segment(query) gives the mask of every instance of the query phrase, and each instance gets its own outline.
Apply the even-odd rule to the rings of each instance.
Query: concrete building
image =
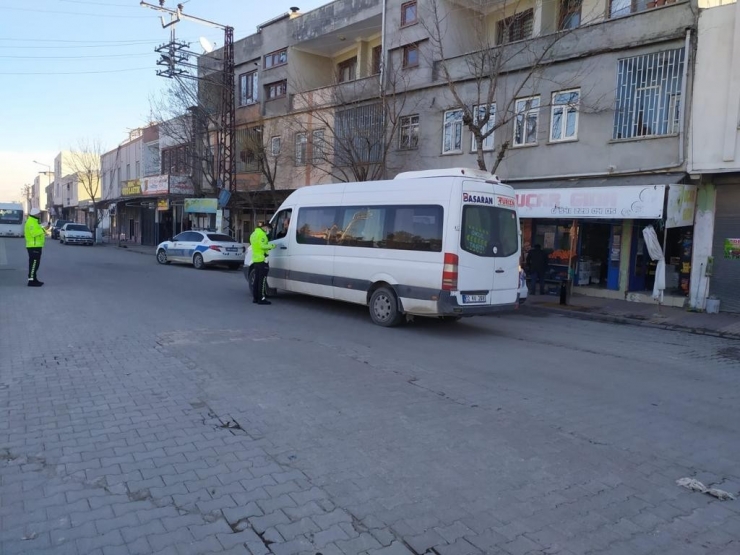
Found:
[[[52,206],[54,219],[60,218],[63,219],[70,219],[65,216],[64,208],[68,198],[66,187],[62,187],[62,177],[67,176],[72,173],[72,153],[69,151],[60,151],[54,159],[54,174],[55,178],[53,184],[53,204]],[[66,213],[68,216],[70,211],[68,206]]]
[[[104,197],[109,208],[111,236],[112,240],[153,246],[177,233],[190,225],[190,218],[184,214],[184,197],[193,196],[192,163],[188,158],[189,148],[183,144],[177,131],[188,121],[186,117],[133,130],[125,141],[101,157]]]
[[[696,1],[564,0],[560,2],[507,2],[503,0],[338,0],[306,13],[295,11],[274,18],[235,44],[237,116],[237,192],[241,206],[238,229],[244,237],[288,192],[298,187],[332,181],[391,178],[403,170],[484,166],[518,189],[525,249],[538,242],[551,252],[550,281],[554,292],[560,279],[571,276],[581,294],[651,301],[656,265],[649,257],[642,230],[653,224],[668,263],[665,303],[685,305],[691,286],[693,214],[696,189],[687,175],[687,124],[690,112],[696,35]],[[470,125],[486,133],[479,150]]]
[[[698,44],[696,56],[696,77],[694,83],[694,100],[691,118],[691,141],[689,151],[689,171],[694,179],[700,183],[695,227],[691,306],[702,310],[705,306],[708,293],[719,300],[721,310],[740,312],[740,292],[737,287],[740,275],[740,3],[709,2],[701,11],[698,22]]]
[[[41,216],[40,221],[47,224],[50,220],[48,209],[48,195],[51,182],[54,178],[52,173],[47,171],[39,174],[35,177],[30,191],[29,204],[29,209],[34,208],[41,210]]]

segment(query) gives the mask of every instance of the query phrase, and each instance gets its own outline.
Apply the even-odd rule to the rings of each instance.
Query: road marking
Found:
[[[6,243],[6,239],[0,239],[0,266],[7,266],[8,264],[6,248],[5,241]]]

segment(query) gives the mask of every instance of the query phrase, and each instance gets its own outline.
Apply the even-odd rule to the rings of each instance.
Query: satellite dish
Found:
[[[199,42],[205,53],[209,53],[213,52],[214,48],[214,46],[209,40],[204,37],[200,37]]]

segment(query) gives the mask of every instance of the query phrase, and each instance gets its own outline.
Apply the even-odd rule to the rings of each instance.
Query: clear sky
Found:
[[[166,85],[166,79],[155,75],[157,54],[152,50],[158,45],[169,41],[169,30],[162,29],[158,12],[141,7],[138,0],[0,0],[0,202],[19,199],[22,185],[32,182],[38,171],[46,171],[35,160],[51,166],[56,152],[73,148],[82,139],[100,139],[105,149],[113,148],[125,139],[128,131],[146,122],[149,111],[149,99]],[[235,40],[256,32],[257,25],[288,11],[289,7],[297,5],[303,13],[327,3],[322,0],[182,0],[184,12],[235,27]],[[223,33],[218,29],[183,21],[176,28],[177,38],[193,43],[193,51],[200,52],[198,40],[202,35],[220,47],[223,43]],[[166,0],[165,7],[175,8],[176,0]],[[159,0],[148,0],[157,5]]]

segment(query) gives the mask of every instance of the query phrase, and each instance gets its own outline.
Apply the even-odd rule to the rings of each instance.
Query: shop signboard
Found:
[[[189,176],[170,176],[169,181],[169,190],[170,194],[182,194],[180,195],[194,194],[194,187]]]
[[[121,191],[121,195],[125,197],[128,196],[141,196],[141,185],[139,179],[131,180],[125,181],[122,187]]]
[[[184,200],[184,212],[187,213],[213,214],[217,214],[217,199],[213,198],[190,198]]]
[[[169,190],[169,175],[158,175],[143,178],[141,185],[141,194],[147,196],[151,196],[166,195]]]
[[[694,185],[669,185],[668,198],[666,214],[666,227],[671,228],[693,226],[697,193],[697,187]]]
[[[584,219],[662,219],[666,185],[652,185],[650,186],[620,186],[552,189],[521,189],[516,191],[519,218],[543,218],[552,219],[561,218]]]
[[[165,211],[169,210],[169,200],[167,199],[158,199],[157,204],[157,211]]]
[[[740,238],[726,238],[724,241],[724,258],[727,259],[740,260]]]

